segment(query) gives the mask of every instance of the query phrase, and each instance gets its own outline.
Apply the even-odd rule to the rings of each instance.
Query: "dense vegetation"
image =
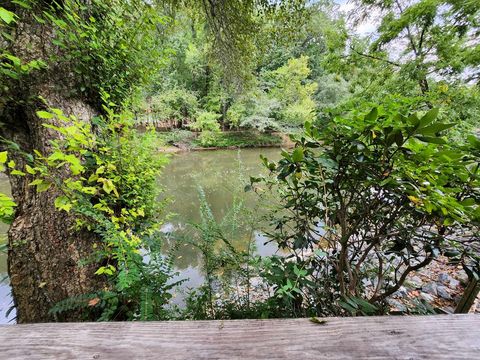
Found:
[[[480,110],[480,5],[476,0],[356,1],[348,15],[331,1],[167,1],[67,0],[59,2],[16,0],[0,4],[0,133],[2,141],[0,164],[12,183],[12,198],[0,193],[0,218],[11,225],[8,242],[10,279],[19,321],[72,320],[125,320],[281,317],[387,313],[386,300],[403,285],[408,275],[443,255],[464,269],[472,279],[480,273],[479,242],[480,202],[480,141],[478,137]],[[258,209],[269,203],[268,226],[262,225],[257,214],[245,205],[240,191],[222,221],[215,218],[201,188],[201,219],[176,241],[197,247],[202,256],[205,285],[189,291],[184,308],[171,305],[172,291],[184,280],[175,277],[173,260],[180,246],[164,253],[160,225],[167,215],[158,199],[157,177],[168,159],[157,150],[165,144],[211,147],[278,145],[287,133],[293,148],[283,151],[278,162],[261,158],[270,175],[244,181],[245,190],[258,192]],[[267,257],[257,256],[252,238],[242,249],[234,247],[235,229],[241,227],[251,232],[261,229],[282,253]],[[362,22],[376,27],[371,35],[356,32]],[[159,136],[154,126],[167,131]]]

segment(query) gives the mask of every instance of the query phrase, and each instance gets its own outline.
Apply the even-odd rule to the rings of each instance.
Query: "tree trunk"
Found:
[[[87,232],[77,232],[73,230],[74,220],[71,215],[55,210],[53,203],[58,193],[53,189],[40,193],[28,185],[32,177],[9,176],[14,200],[18,205],[15,217],[8,233],[9,246],[8,259],[8,267],[18,322],[39,322],[55,320],[47,312],[57,302],[66,298],[95,291],[101,288],[100,278],[94,274],[95,264],[82,266],[81,261],[86,260],[92,253],[95,236]],[[49,141],[54,139],[55,133],[41,126],[45,120],[37,118],[32,110],[17,109],[19,117],[15,119],[22,125],[10,128],[10,138],[20,145],[22,149],[30,153],[35,149],[43,153],[49,153]],[[91,110],[79,101],[68,100],[44,95],[50,105],[61,109],[66,113],[73,113],[88,120],[91,115]],[[21,168],[25,162],[24,157],[20,154],[10,154]],[[71,313],[59,320],[78,320],[78,314]]]
[[[67,314],[61,318],[54,318],[48,312],[55,303],[66,298],[102,289],[104,285],[104,279],[94,274],[96,266],[90,260],[89,265],[82,265],[82,261],[87,259],[93,254],[93,243],[98,239],[95,235],[85,231],[77,231],[73,230],[74,218],[65,212],[55,210],[53,202],[58,194],[57,190],[51,189],[38,194],[34,188],[27,184],[34,179],[29,174],[25,177],[9,175],[13,197],[17,205],[15,217],[8,233],[8,270],[19,323],[59,320],[65,321],[80,320],[80,314],[74,312]],[[88,122],[94,113],[93,109],[81,100],[68,97],[69,71],[51,63],[48,69],[38,72],[19,82],[11,101],[4,109],[0,109],[0,122],[4,124],[0,129],[0,135],[9,140],[16,142],[24,152],[31,153],[36,149],[45,155],[49,153],[50,141],[59,137],[58,133],[42,126],[46,119],[39,119],[35,113],[40,103],[37,99],[41,95],[49,106],[61,109],[68,115],[72,114]],[[26,13],[21,15],[11,52],[25,62],[35,59],[47,59],[52,53],[51,39],[52,31],[45,25],[39,25],[30,14]],[[26,159],[21,153],[9,152],[9,157],[15,160],[18,169],[23,169]]]
[[[425,95],[429,92],[429,86],[427,78],[424,76],[422,76],[419,80],[419,84],[422,94]]]

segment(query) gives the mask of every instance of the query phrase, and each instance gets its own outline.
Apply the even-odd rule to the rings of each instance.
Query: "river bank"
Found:
[[[177,129],[167,132],[159,132],[158,136],[162,144],[160,151],[167,153],[177,153],[187,151],[227,150],[231,150],[245,148],[276,148],[281,147],[290,148],[293,144],[287,134],[275,132],[273,133],[262,133],[254,131],[226,131],[215,134],[213,134],[208,144],[202,143],[200,137],[200,133],[186,130]]]

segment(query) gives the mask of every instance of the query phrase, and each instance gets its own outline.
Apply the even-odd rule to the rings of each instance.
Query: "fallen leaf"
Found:
[[[97,305],[100,301],[100,300],[98,297],[96,298],[91,299],[88,303],[88,306],[92,307]]]

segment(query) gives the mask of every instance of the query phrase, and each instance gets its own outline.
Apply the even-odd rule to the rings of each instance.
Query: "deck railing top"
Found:
[[[324,323],[315,323],[307,319],[204,321],[77,323],[58,323],[0,326],[1,359],[221,359],[424,359],[480,359],[480,315],[463,315],[358,317],[354,318],[326,318]]]

